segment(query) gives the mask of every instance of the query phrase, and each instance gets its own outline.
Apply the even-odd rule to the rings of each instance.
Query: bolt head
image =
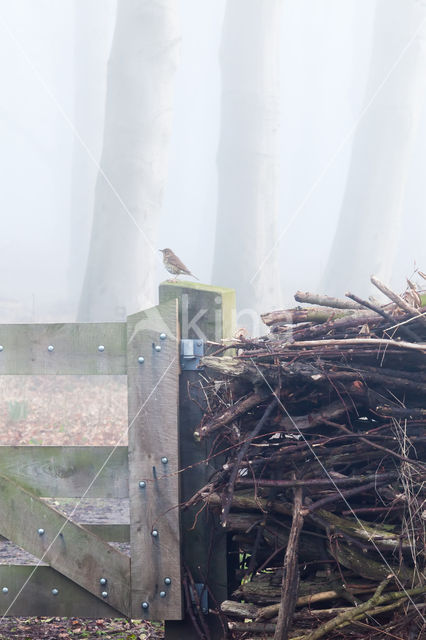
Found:
[[[154,347],[156,352],[160,352],[162,349],[163,348],[159,345],[155,345],[155,347]]]
[[[164,591],[160,591],[159,596],[160,594],[161,599],[162,598],[166,597],[166,592]]]
[[[142,601],[141,607],[142,605],[142,609],[147,610],[149,607],[149,603],[145,601],[143,603]]]
[[[48,351],[51,352],[55,351],[54,350],[54,346],[53,345],[49,345],[48,347]]]
[[[169,586],[171,583],[171,579],[170,577],[166,577],[164,580],[164,583]]]
[[[3,351],[4,348],[1,344],[0,347],[0,352]]]
[[[202,341],[201,340],[197,342],[197,346],[201,347],[202,345]]]
[[[143,356],[139,356],[138,359],[138,363],[143,364],[145,360]]]
[[[167,337],[165,333],[161,333],[159,337],[160,337],[161,340],[166,340]]]
[[[142,489],[144,489],[146,486],[146,482],[144,481],[140,481],[139,483],[139,487]]]
[[[98,347],[98,351],[101,352],[103,352],[105,350],[105,346],[103,345],[99,345]]]
[[[7,587],[3,587],[2,589],[2,593],[7,594],[9,590],[8,589]]]
[[[99,581],[101,585],[105,585],[107,583],[107,579],[102,577]]]
[[[102,594],[101,594],[103,598],[107,598],[108,596],[108,592],[106,591],[102,591]]]
[[[45,531],[43,528],[39,528],[38,530],[38,534],[41,536],[44,535]]]
[[[152,531],[152,536],[154,537],[158,537],[159,533],[158,534],[158,530],[154,529]]]
[[[165,456],[164,455],[161,459],[162,464],[166,465],[168,462],[168,458]]]
[[[59,590],[57,588],[53,588],[51,591],[52,595],[56,596],[57,594],[58,596]]]

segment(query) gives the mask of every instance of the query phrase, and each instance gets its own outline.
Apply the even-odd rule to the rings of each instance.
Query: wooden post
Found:
[[[178,407],[179,343],[176,300],[171,300],[154,308],[129,316],[127,321],[128,341],[127,356],[129,433],[128,437],[131,563],[131,617],[158,620],[182,618],[180,549],[179,502]]]
[[[224,337],[232,337],[235,312],[235,291],[201,284],[179,283],[164,283],[160,285],[160,303],[177,298],[179,302],[179,318],[182,338],[198,338],[216,341]],[[207,582],[217,603],[228,598],[227,556],[227,536],[215,518],[204,510],[198,514],[198,508],[182,511],[181,517],[182,555],[183,564],[190,570],[195,582],[203,584]],[[201,403],[202,396],[199,384],[199,371],[182,371],[180,377],[180,405],[179,410],[180,432],[180,461],[181,469],[186,469],[181,475],[181,502],[185,501],[207,482],[209,477],[220,462],[217,458],[205,463],[210,451],[211,444],[207,439],[198,444],[194,439],[193,433],[202,416],[202,412],[194,400],[198,395]],[[165,621],[165,640],[199,640],[194,628],[186,611],[183,621]],[[223,639],[223,632],[216,615],[206,615],[205,620],[210,632],[211,640]],[[214,608],[215,604],[209,594],[209,605]]]

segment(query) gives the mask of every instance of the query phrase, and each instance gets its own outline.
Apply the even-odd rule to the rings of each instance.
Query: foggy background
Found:
[[[274,260],[262,266],[263,276],[275,284],[273,295],[262,297],[262,287],[251,294],[246,282],[233,282],[229,251],[222,254],[215,241],[217,215],[221,197],[219,150],[224,114],[234,98],[222,95],[220,57],[226,8],[233,4],[234,16],[229,15],[228,40],[223,40],[222,65],[233,62],[232,46],[238,49],[245,34],[257,29],[257,13],[263,0],[176,0],[163,3],[174,15],[179,33],[179,52],[170,85],[170,130],[163,154],[164,185],[159,185],[154,228],[146,232],[155,248],[171,247],[201,282],[236,287],[240,306],[247,306],[251,296],[256,311],[295,305],[292,296],[297,289],[341,295],[349,288],[361,296],[371,293],[365,274],[375,272],[401,291],[416,262],[425,271],[423,243],[425,236],[426,112],[424,106],[425,2],[414,0],[269,0],[279,16],[276,49],[266,42],[264,72],[276,67],[273,134],[277,157],[271,156],[276,174],[276,229],[246,263],[247,279],[257,272],[266,248],[274,246]],[[102,159],[109,65],[116,21],[117,0],[0,0],[0,57],[2,88],[0,99],[1,230],[0,235],[0,321],[74,321],[78,316],[91,233],[97,180]],[[158,256],[143,269],[143,261],[149,250],[129,215],[120,210],[120,223],[137,239],[129,251],[141,253],[134,286],[151,283],[145,293],[99,313],[105,321],[137,310],[136,306],[154,304],[158,283],[168,277]],[[344,241],[340,257],[331,254],[339,217],[352,210],[351,236],[360,231],[358,242]],[[253,242],[245,210],[239,210],[236,197],[235,221],[239,226],[238,236],[231,235],[237,257]],[[244,183],[237,152],[226,188],[232,190],[233,170],[239,185]],[[274,213],[265,207],[255,213],[260,229]],[[137,84],[147,78],[134,64],[131,81]],[[119,165],[122,147],[108,149]],[[217,281],[218,262],[230,276]],[[343,265],[350,255],[354,262],[345,275]],[[107,299],[109,274],[100,294]],[[271,33],[265,12],[264,34]],[[139,36],[144,43],[143,14]],[[116,71],[126,67],[125,54]],[[124,202],[131,213],[134,202]],[[90,313],[82,319],[100,319]],[[344,289],[337,274],[348,283]],[[362,240],[371,235],[372,243]]]

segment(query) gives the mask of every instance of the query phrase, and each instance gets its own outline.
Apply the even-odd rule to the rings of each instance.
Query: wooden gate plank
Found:
[[[23,324],[0,325],[0,375],[11,374],[26,374],[30,375],[47,374],[126,374],[126,323],[112,323]],[[49,346],[54,348],[49,351]]]
[[[128,498],[128,457],[127,446],[112,447],[104,446],[0,446],[0,472],[37,495],[47,497],[80,497],[84,495],[88,498]],[[92,486],[91,482],[99,469],[102,469]]]
[[[178,400],[179,346],[177,327],[177,301],[173,300],[150,309],[128,317],[128,351],[127,355],[128,377],[129,459],[130,530],[131,550],[131,607],[132,617],[158,620],[182,618],[179,512]],[[164,578],[170,578],[171,584],[165,584]],[[141,608],[142,603],[148,603],[148,609]],[[139,482],[146,482],[145,487],[140,488]]]
[[[130,559],[82,526],[68,519],[61,513],[44,502],[34,494],[24,489],[4,475],[0,475],[0,501],[2,512],[0,520],[0,534],[4,536],[38,558],[42,559],[55,569],[94,595],[100,597],[100,577],[107,578],[107,603],[125,615],[129,615],[129,589]],[[38,530],[44,530],[43,535]]]
[[[117,611],[111,607],[104,601],[94,596],[67,578],[48,566],[26,565],[0,565],[0,616],[14,616],[18,617],[43,616],[106,618],[117,617]],[[52,594],[53,589],[58,590],[56,595]],[[3,588],[8,590],[5,594]]]

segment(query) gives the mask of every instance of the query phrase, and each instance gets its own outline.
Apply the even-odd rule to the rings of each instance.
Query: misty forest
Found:
[[[0,0],[0,184],[0,559],[0,640],[94,639],[141,640],[419,640],[425,639],[426,446],[426,0]]]
[[[2,2],[0,16],[3,89],[0,106],[3,225],[0,256],[2,277],[1,312],[2,321],[116,320],[156,302],[158,283],[168,277],[157,249],[170,247],[202,282],[236,288],[238,308],[265,312],[289,303],[297,288],[341,296],[349,289],[368,296],[370,274],[375,274],[399,291],[405,288],[405,278],[422,265],[425,218],[426,111],[424,107],[426,3],[413,0],[201,0],[46,0]]]

